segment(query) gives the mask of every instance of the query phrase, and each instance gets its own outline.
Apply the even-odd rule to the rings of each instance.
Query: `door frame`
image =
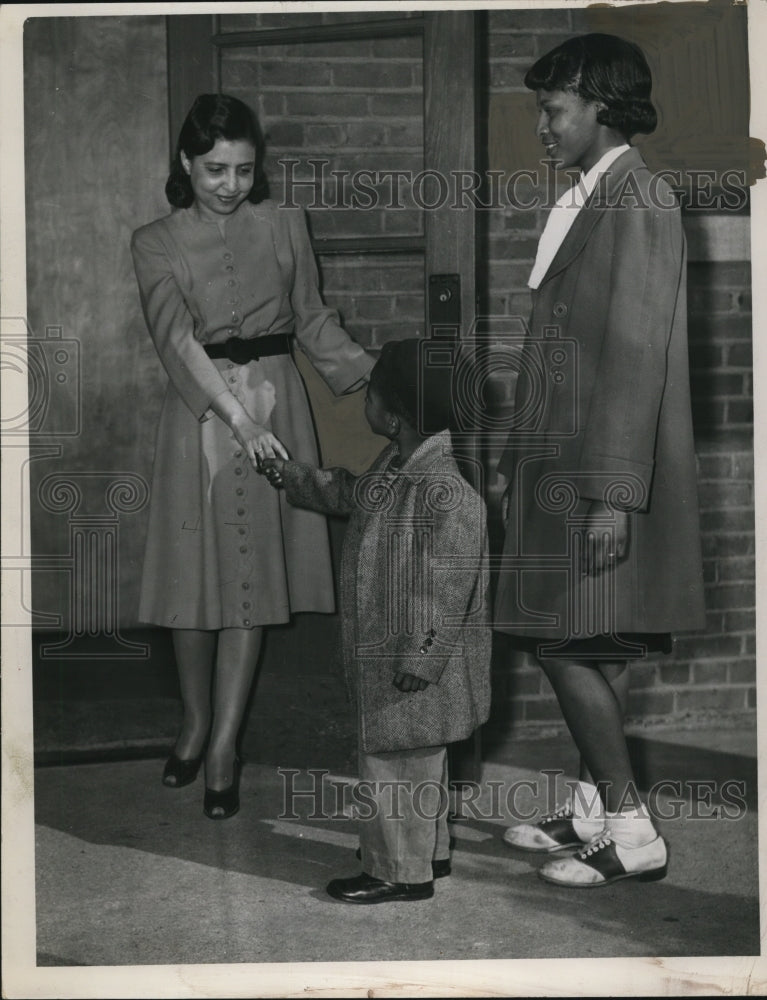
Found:
[[[221,82],[221,56],[222,48],[329,42],[339,40],[421,35],[423,39],[424,90],[424,166],[453,181],[457,172],[476,172],[478,122],[477,11],[424,11],[417,16],[297,27],[221,32],[219,15],[167,15],[169,128],[171,151],[193,98],[202,91],[219,92]],[[425,211],[423,237],[370,237],[312,241],[317,254],[374,252],[422,252],[424,256],[426,328],[431,333],[429,276],[446,274],[459,276],[461,308],[459,337],[469,337],[476,315],[476,213],[471,199],[457,210],[449,205]]]

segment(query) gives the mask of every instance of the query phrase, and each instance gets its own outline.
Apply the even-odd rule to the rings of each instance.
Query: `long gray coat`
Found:
[[[289,503],[330,514],[350,515],[343,548],[341,575],[342,649],[345,668],[357,702],[360,749],[373,753],[442,745],[468,737],[488,717],[490,704],[490,643],[485,502],[461,476],[452,454],[449,431],[427,438],[401,469],[390,467],[397,446],[387,446],[368,472],[357,478],[344,469],[321,470],[296,462],[286,463],[283,478]],[[411,673],[430,682],[424,691],[403,694],[392,684],[396,672]]]
[[[509,633],[556,639],[614,632],[671,632],[700,629],[705,625],[695,459],[690,405],[686,316],[686,249],[679,208],[670,189],[651,174],[637,151],[631,148],[615,160],[603,189],[598,188],[576,218],[533,298],[531,332],[516,392],[516,424],[498,468],[511,482],[511,505],[495,609],[495,627]],[[631,512],[628,557],[599,577],[580,578],[573,557],[573,532],[593,499],[606,499]]]

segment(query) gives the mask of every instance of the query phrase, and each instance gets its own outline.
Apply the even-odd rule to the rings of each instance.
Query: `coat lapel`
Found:
[[[624,183],[628,174],[632,171],[646,166],[638,150],[632,147],[617,158],[599,181],[576,218],[558,250],[541,282],[539,288],[568,266],[583,248],[607,203],[612,205],[612,200]]]

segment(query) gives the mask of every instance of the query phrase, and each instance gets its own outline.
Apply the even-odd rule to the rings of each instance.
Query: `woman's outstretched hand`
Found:
[[[629,516],[627,512],[610,507],[599,501],[593,501],[588,511],[586,523],[581,533],[580,570],[582,576],[594,576],[611,569],[627,555],[629,546]]]
[[[223,420],[231,430],[236,440],[245,451],[253,467],[258,471],[260,461],[265,458],[272,458],[277,455],[285,459],[290,458],[283,445],[271,431],[254,421],[237,398],[226,389],[211,401],[210,405],[213,412]]]
[[[271,485],[277,488],[282,487],[283,483],[282,472],[284,465],[284,460],[280,458],[265,458],[260,462],[259,471],[266,476]]]
[[[239,416],[231,423],[231,428],[238,442],[247,453],[252,466],[258,470],[260,462],[266,459],[274,458],[278,456],[287,460],[289,456],[283,445],[274,434],[263,426],[258,424],[245,414],[244,416]]]

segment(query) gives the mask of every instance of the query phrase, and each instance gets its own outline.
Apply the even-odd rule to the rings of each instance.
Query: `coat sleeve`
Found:
[[[356,478],[351,472],[342,468],[321,469],[307,464],[293,461],[286,461],[283,467],[282,478],[288,501],[295,506],[307,508],[324,514],[346,516],[350,514],[354,508],[354,494]]]
[[[302,209],[280,209],[287,221],[294,263],[294,279],[291,294],[291,303],[296,321],[296,338],[302,349],[318,372],[337,396],[360,388],[376,360],[348,335],[341,325],[338,313],[324,304],[320,295],[318,272]]]
[[[158,235],[144,228],[133,234],[131,248],[144,317],[159,357],[171,381],[181,397],[198,420],[207,419],[210,404],[216,397],[229,390],[222,376],[194,335],[194,321],[173,272],[167,248]]]
[[[608,488],[616,505],[640,512],[649,506],[658,418],[667,378],[667,349],[674,321],[679,288],[683,278],[684,240],[679,209],[665,209],[653,204],[616,209],[616,229],[605,330],[594,380],[594,389],[583,417],[585,422],[579,464],[584,483],[594,482],[593,492],[584,484],[580,494],[591,499],[603,499]]]
[[[408,650],[400,647],[400,653],[409,654],[401,660],[400,669],[435,684],[439,682],[449,661],[457,655],[461,656],[467,628],[487,628],[489,611],[487,601],[488,547],[485,504],[477,493],[467,486],[460,503],[450,510],[435,511],[430,529],[426,534],[429,543],[415,548],[416,572],[412,575],[407,567],[408,580],[403,587],[410,585],[414,621],[426,624],[422,633],[416,625]]]

